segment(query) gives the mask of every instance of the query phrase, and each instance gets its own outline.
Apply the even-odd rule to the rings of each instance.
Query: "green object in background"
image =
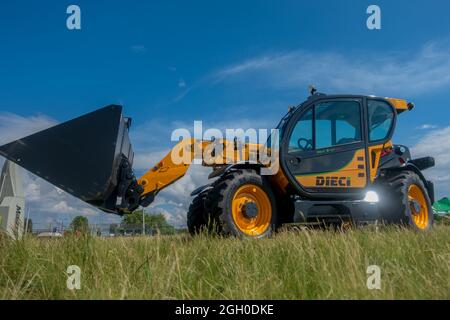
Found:
[[[443,198],[433,204],[433,210],[435,214],[443,216],[448,215],[450,215],[450,198],[446,197]]]

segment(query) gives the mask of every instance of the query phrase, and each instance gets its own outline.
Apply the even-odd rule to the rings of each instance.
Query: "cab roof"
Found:
[[[344,94],[330,95],[318,92],[308,97],[307,101],[318,99],[329,98],[372,98],[385,100],[392,104],[396,110],[398,114],[402,113],[402,112],[411,110],[414,108],[414,104],[406,100],[397,98],[381,97],[374,96],[368,95],[362,95]]]

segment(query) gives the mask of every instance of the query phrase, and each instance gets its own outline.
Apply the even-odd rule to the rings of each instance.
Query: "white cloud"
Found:
[[[33,212],[48,213],[59,215],[66,214],[75,215],[80,215],[91,216],[101,212],[100,211],[78,199],[56,187],[46,181],[23,170],[23,180],[25,197],[28,205]]]
[[[51,208],[53,212],[68,213],[70,212],[71,214],[75,209],[72,207],[68,206],[66,201],[60,201],[52,206]]]
[[[160,207],[155,210],[152,212],[158,213],[162,213],[166,219],[167,222],[174,226],[178,228],[185,228],[186,226],[186,211],[184,208],[174,207],[169,210]]]
[[[0,113],[0,145],[5,144],[32,134],[50,127],[56,124],[56,121],[44,115],[33,116],[29,117],[25,117],[18,115],[10,113]]]
[[[30,182],[25,185],[24,192],[27,201],[37,201],[41,198],[40,185],[40,184],[34,181]],[[24,170],[23,172],[22,170],[23,174],[27,174]]]
[[[435,184],[435,189],[437,198],[445,196],[450,196],[450,126],[444,128],[431,131],[427,133],[418,141],[416,145],[411,148],[413,158],[416,158],[426,156],[434,156],[436,164],[434,168],[431,168],[424,171],[425,176],[429,177]]]
[[[165,151],[145,152],[140,152],[135,155],[133,162],[133,169],[136,171],[144,172],[148,170],[158,163],[169,151],[169,150]]]
[[[416,128],[422,130],[427,130],[439,128],[438,127],[437,125],[429,124],[424,124]]]
[[[143,53],[147,51],[147,48],[143,45],[134,45],[130,47],[131,51],[133,51],[135,53]]]
[[[174,203],[180,206],[180,204],[187,206],[190,202],[190,193],[200,186],[208,183],[207,177],[212,169],[195,164],[192,164],[184,177],[174,183],[162,191],[157,197],[165,198],[165,201]]]
[[[78,205],[73,206],[68,204],[66,200],[62,200],[50,206],[49,212],[51,212],[61,214],[70,214],[88,216],[93,216],[99,213],[96,209],[94,209],[86,207],[81,207]]]
[[[305,90],[308,84],[316,84],[319,91],[332,92],[347,92],[382,95],[403,96],[413,96],[426,92],[447,87],[450,83],[450,46],[446,43],[438,45],[435,41],[424,46],[418,52],[390,53],[386,50],[382,52],[368,53],[356,56],[350,52],[343,54],[336,52],[312,52],[301,50],[268,54],[257,57],[219,70],[212,78],[215,83],[230,81],[250,80],[260,86],[268,86],[276,89]]]

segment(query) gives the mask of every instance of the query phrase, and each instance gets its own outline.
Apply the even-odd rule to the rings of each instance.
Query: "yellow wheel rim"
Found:
[[[238,189],[235,193],[232,200],[232,214],[233,220],[238,229],[245,234],[251,236],[258,236],[264,233],[269,228],[272,217],[272,208],[270,200],[268,196],[264,190],[258,186],[253,184],[245,184]],[[249,217],[249,215],[246,211],[250,207],[257,210],[253,217]]]
[[[420,187],[415,184],[409,185],[408,193],[408,197],[410,209],[412,214],[412,218],[415,225],[420,229],[425,229],[428,225],[429,216],[428,207],[424,194]]]

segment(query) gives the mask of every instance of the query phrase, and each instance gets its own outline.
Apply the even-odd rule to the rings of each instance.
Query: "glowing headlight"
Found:
[[[365,196],[364,201],[368,202],[373,203],[379,202],[379,198],[377,193],[373,191],[368,191]]]

